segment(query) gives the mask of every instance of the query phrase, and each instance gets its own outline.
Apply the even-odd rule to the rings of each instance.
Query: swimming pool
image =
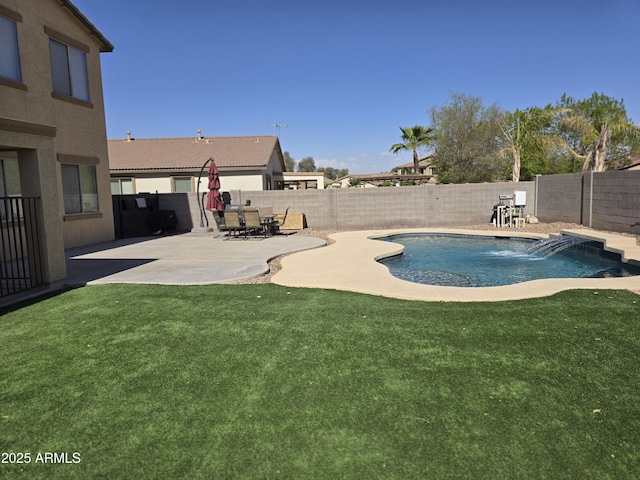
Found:
[[[378,261],[386,266],[395,277],[416,283],[432,285],[467,287],[504,286],[538,279],[555,278],[607,278],[640,275],[640,268],[594,254],[575,247],[560,251],[535,251],[535,240],[520,238],[478,236],[451,234],[400,234],[379,239],[403,244],[405,250],[401,255],[385,258]],[[600,245],[596,241],[584,244],[592,251],[597,251]]]

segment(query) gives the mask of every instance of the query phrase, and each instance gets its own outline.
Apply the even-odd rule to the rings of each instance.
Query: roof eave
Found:
[[[68,9],[83,25],[87,29],[89,33],[96,37],[100,45],[100,52],[105,53],[114,51],[114,46],[95,26],[70,0],[59,0],[60,4]]]
[[[118,174],[153,173],[189,172],[198,172],[201,170],[201,166],[193,166],[191,167],[173,167],[129,168],[110,168],[110,173]],[[232,167],[226,167],[222,166],[217,169],[222,173],[226,172],[245,171],[260,171],[265,170],[266,166],[254,166]]]

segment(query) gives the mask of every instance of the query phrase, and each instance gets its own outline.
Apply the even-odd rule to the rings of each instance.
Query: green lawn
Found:
[[[640,479],[640,297],[625,291],[572,291],[541,299],[495,303],[432,303],[410,302],[335,291],[285,288],[269,284],[189,287],[120,285],[83,287],[0,314],[0,443],[2,452],[30,453],[30,464],[0,463],[0,477],[10,479],[223,479],[227,478],[354,479],[544,479]],[[46,453],[68,453],[68,464],[44,462]],[[4,454],[4,462],[18,458]]]

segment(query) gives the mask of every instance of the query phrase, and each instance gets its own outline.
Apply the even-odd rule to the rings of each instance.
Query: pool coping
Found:
[[[400,254],[403,250],[402,245],[375,240],[386,236],[411,233],[435,233],[529,238],[542,239],[550,235],[518,231],[514,229],[500,230],[471,230],[436,228],[414,228],[412,229],[368,230],[333,233],[329,237],[335,242],[326,247],[296,253],[282,258],[282,269],[273,276],[271,282],[285,286],[342,290],[407,300],[460,302],[513,300],[548,296],[568,289],[626,289],[640,293],[640,276],[615,278],[545,279],[498,287],[455,287],[424,285],[402,280],[392,276],[387,267],[376,261],[382,258]],[[640,264],[640,249],[634,238],[586,229],[565,229],[551,235],[568,234],[602,242],[606,250],[620,253],[624,261]]]

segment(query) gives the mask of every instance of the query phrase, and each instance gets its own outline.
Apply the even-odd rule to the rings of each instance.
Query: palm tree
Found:
[[[637,146],[637,140],[640,136],[640,128],[632,123],[627,116],[623,103],[602,94],[594,93],[588,100],[576,101],[572,98],[564,95],[561,100],[562,111],[564,115],[560,123],[560,128],[565,134],[572,135],[578,140],[573,149],[569,144],[566,148],[573,157],[583,161],[583,170],[592,170],[597,172],[606,171],[606,163],[608,155],[612,157],[622,157],[628,154],[634,146]],[[615,152],[611,155],[612,148]]]
[[[499,152],[499,156],[509,156],[513,158],[512,181],[517,183],[520,179],[521,156],[524,152],[534,155],[545,155],[565,147],[564,141],[557,135],[550,133],[548,127],[557,115],[557,110],[550,108],[531,108],[524,110],[517,109],[512,113],[507,111],[500,121],[500,125],[506,144]]]
[[[419,174],[419,159],[417,151],[418,148],[427,147],[431,145],[435,139],[434,128],[416,125],[413,127],[399,127],[402,133],[401,139],[404,142],[395,144],[391,147],[390,151],[395,154],[401,151],[412,151],[413,155],[414,174]]]

